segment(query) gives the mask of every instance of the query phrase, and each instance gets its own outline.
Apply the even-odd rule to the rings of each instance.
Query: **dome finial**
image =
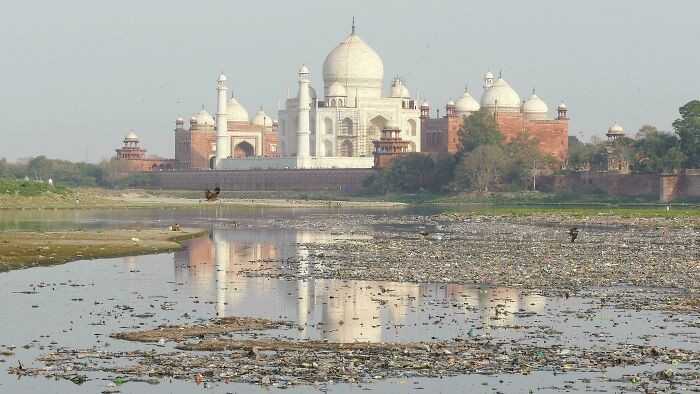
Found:
[[[356,29],[355,21],[355,17],[353,15],[352,20],[352,22],[351,35],[355,35]]]

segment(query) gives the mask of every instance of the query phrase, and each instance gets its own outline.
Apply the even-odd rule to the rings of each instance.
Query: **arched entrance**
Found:
[[[352,157],[354,152],[353,144],[352,141],[348,140],[344,140],[341,144],[340,149],[339,156],[344,157]]]
[[[209,160],[209,169],[213,169],[215,168],[215,164],[216,158],[215,156],[211,156]]]
[[[239,158],[237,159],[253,156],[255,155],[255,150],[253,146],[249,143],[244,141],[235,146],[233,154],[234,158]]]

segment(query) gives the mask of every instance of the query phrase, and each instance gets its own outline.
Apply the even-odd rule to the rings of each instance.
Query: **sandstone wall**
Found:
[[[360,190],[364,179],[375,172],[371,169],[319,169],[317,170],[252,170],[230,171],[185,171],[153,173],[153,187],[165,189],[192,190],[202,190],[209,189],[219,186],[224,190],[241,191],[318,191],[327,190],[347,192],[352,192]]]

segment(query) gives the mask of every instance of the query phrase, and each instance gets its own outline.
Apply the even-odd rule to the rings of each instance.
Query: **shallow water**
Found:
[[[175,221],[188,225],[208,225],[209,236],[189,241],[184,249],[175,253],[77,262],[51,267],[39,267],[0,274],[3,307],[0,311],[0,345],[15,346],[16,356],[1,357],[0,393],[99,392],[108,384],[98,376],[79,387],[70,382],[8,376],[5,369],[21,360],[26,367],[40,366],[35,357],[61,347],[81,348],[96,347],[112,351],[158,347],[111,339],[109,333],[170,324],[185,324],[220,316],[252,316],[293,321],[296,328],[240,335],[353,342],[358,341],[389,342],[427,341],[477,335],[526,343],[589,347],[617,343],[649,344],[700,351],[700,333],[687,327],[687,320],[659,312],[617,310],[600,306],[597,299],[547,297],[510,288],[477,288],[464,285],[333,280],[325,279],[291,280],[243,276],[240,271],[255,271],[261,260],[276,261],[306,253],[299,242],[331,242],[347,236],[372,237],[371,230],[363,235],[347,235],[285,229],[269,225],[269,220],[282,216],[335,215],[339,212],[299,210],[209,211],[189,210],[136,210],[128,211],[80,211],[56,212],[54,217],[22,217],[4,221],[5,228],[95,228],[115,226],[158,226]],[[612,389],[618,384],[607,379],[634,371],[629,368],[617,371],[557,374],[542,372],[525,375],[482,376],[473,375],[440,379],[415,379],[380,381],[361,386],[344,384],[292,388],[291,392],[313,392],[326,389],[332,392],[355,392],[368,388],[380,392],[454,392],[454,388],[476,392],[529,392],[556,392],[566,389],[585,391],[591,387]],[[130,383],[120,387],[122,392],[183,393],[204,390],[193,383],[164,381],[160,384]],[[269,389],[243,384],[209,386],[208,392],[261,392]],[[247,225],[231,227],[233,220]],[[306,269],[313,272],[312,260]]]

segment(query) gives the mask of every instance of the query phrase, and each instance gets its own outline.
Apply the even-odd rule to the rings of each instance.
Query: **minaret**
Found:
[[[310,90],[309,69],[304,64],[299,71],[298,111],[297,138],[297,158],[304,158],[309,157],[310,141],[310,109],[311,103]]]
[[[218,98],[217,102],[216,125],[217,140],[216,141],[216,160],[215,167],[216,169],[220,168],[221,161],[231,156],[230,147],[230,140],[227,128],[227,97],[226,76],[222,73],[219,77],[217,83],[217,88]]]

